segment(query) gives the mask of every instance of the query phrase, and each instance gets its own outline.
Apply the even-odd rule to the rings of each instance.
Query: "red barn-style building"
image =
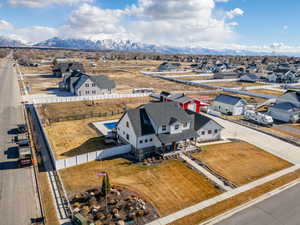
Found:
[[[208,104],[200,101],[199,99],[196,99],[188,97],[183,94],[173,94],[166,92],[161,92],[160,95],[160,101],[163,102],[176,102],[180,105],[182,109],[186,110],[190,110],[195,112],[200,113],[201,107],[206,106],[208,106]]]

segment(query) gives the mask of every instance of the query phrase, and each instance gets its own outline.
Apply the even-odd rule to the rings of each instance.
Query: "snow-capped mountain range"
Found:
[[[0,36],[0,47],[16,47],[20,46],[37,47],[47,47],[60,48],[71,49],[94,50],[109,50],[116,51],[139,52],[154,53],[177,54],[203,54],[226,55],[266,55],[266,53],[257,52],[253,52],[244,50],[240,51],[228,49],[221,50],[217,50],[205,48],[194,47],[183,47],[161,46],[142,43],[138,42],[134,42],[129,40],[99,40],[95,41],[83,39],[64,39],[56,37],[49,39],[45,41],[33,44],[26,44],[19,41]]]

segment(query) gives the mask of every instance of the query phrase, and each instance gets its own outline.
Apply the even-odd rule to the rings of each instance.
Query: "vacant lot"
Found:
[[[163,62],[159,61],[143,60],[127,61],[97,61],[95,67],[92,67],[90,62],[80,59],[84,64],[87,74],[96,75],[105,75],[116,82],[116,93],[131,93],[133,88],[154,88],[155,92],[159,92],[163,90],[168,91],[177,91],[200,90],[205,90],[198,87],[194,87],[185,85],[148,76],[142,75],[141,72],[156,71],[157,67]],[[26,81],[28,86],[32,87],[31,94],[55,93],[57,92],[58,82],[62,80],[61,78],[54,78],[50,76],[35,76],[33,77],[26,77]],[[21,69],[25,73],[35,73],[46,74],[52,71],[36,68],[34,67],[36,71],[26,71],[27,67]],[[180,69],[182,69],[190,64],[184,63]]]
[[[117,119],[121,116],[117,115],[118,116],[105,117],[85,119],[83,120],[69,121],[54,123],[46,127],[47,136],[48,136],[54,152],[55,152],[56,159],[61,159],[77,155],[95,151],[111,147],[111,145],[104,144],[104,137],[97,133],[97,132],[93,127],[91,123],[96,121]]]
[[[281,125],[279,126],[274,126],[270,128],[265,128],[267,127],[261,128],[260,129],[271,133],[273,133],[272,134],[280,136],[284,138],[292,138],[297,141],[300,141],[300,132],[299,125]],[[291,129],[288,128],[291,127]]]
[[[250,92],[262,94],[273,96],[280,96],[284,94],[284,92],[272,90],[266,89],[259,89],[255,90],[250,90]]]
[[[133,98],[111,99],[103,100],[87,101],[73,102],[57,103],[45,104],[41,106],[40,111],[41,115],[47,120],[52,121],[57,121],[73,120],[77,118],[79,119],[88,116],[93,117],[91,116],[97,117],[101,114],[111,115],[113,111],[115,113],[122,113],[126,109],[135,108],[143,104],[149,103],[152,99],[149,97],[144,97],[142,98]]]
[[[266,84],[253,83],[247,82],[231,81],[226,81],[226,78],[224,81],[212,82],[205,83],[205,84],[217,86],[228,88],[239,87],[244,87],[261,86]]]
[[[23,74],[51,74],[52,72],[52,66],[50,65],[40,65],[42,66],[34,67],[29,67],[23,66],[19,66],[20,69]]]
[[[26,86],[26,87],[30,88],[29,93],[30,94],[48,94],[53,93],[53,92],[58,90],[58,84],[61,80],[62,82],[62,78],[56,78],[51,75],[38,75],[34,76],[24,76],[24,82]]]
[[[246,142],[236,141],[236,142],[221,144],[205,146],[203,148],[203,152],[197,153],[194,157],[198,159],[203,162],[211,168],[232,182],[237,185],[243,185],[265,176],[269,175],[275,172],[291,166],[292,164],[260,149]]]
[[[151,166],[145,166],[141,164],[134,164],[125,159],[118,158],[99,162],[96,161],[78,166],[65,169],[60,171],[63,181],[69,195],[71,195],[79,191],[83,191],[92,187],[98,187],[101,183],[101,179],[97,178],[96,173],[100,171],[107,171],[113,184],[124,186],[136,192],[141,196],[151,202],[157,209],[162,217],[178,210],[218,195],[221,192],[216,189],[201,175],[185,166],[183,163],[175,160],[167,161]]]

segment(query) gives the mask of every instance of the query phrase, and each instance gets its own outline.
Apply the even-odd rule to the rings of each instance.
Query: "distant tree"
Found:
[[[106,195],[110,192],[111,188],[111,185],[109,181],[109,177],[107,173],[106,176],[103,177],[102,185],[101,190],[102,194]]]

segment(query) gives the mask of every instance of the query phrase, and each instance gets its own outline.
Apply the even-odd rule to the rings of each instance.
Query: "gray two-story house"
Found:
[[[194,112],[183,110],[176,102],[165,102],[161,103],[153,103],[144,105],[134,109],[128,110],[120,119],[117,126],[117,136],[119,141],[123,143],[130,144],[137,159],[140,161],[153,154],[161,154],[172,151],[177,151],[180,144],[200,141],[211,141],[220,139],[220,134],[222,127],[214,121],[209,118]]]
[[[295,123],[300,121],[300,91],[289,90],[286,92],[281,96],[277,98],[276,102],[273,106],[269,107],[268,112],[270,116],[272,116],[273,119],[284,122],[291,122]]]
[[[115,89],[116,85],[114,81],[107,78],[107,77],[103,75],[91,76],[93,75],[88,75],[75,71],[73,73],[64,77],[63,81],[59,83],[60,88],[67,91],[71,92],[74,95],[79,96],[96,95],[107,94],[111,94]]]

